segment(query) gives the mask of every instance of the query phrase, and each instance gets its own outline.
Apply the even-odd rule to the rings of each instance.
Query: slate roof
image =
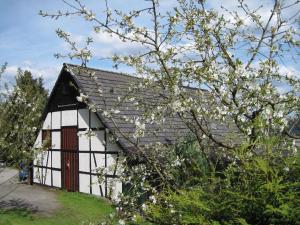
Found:
[[[90,102],[100,106],[102,108],[107,108],[114,107],[118,102],[118,97],[122,97],[128,93],[128,87],[133,84],[137,86],[142,79],[119,73],[111,72],[97,69],[82,67],[70,64],[64,64],[65,68],[74,78],[82,92],[88,95]],[[153,144],[154,143],[159,142],[163,144],[173,144],[182,138],[190,134],[190,130],[182,120],[177,115],[168,115],[165,120],[162,126],[151,124],[146,124],[146,131],[145,136],[139,139],[139,145]],[[97,114],[106,127],[111,130],[115,130],[116,124],[120,132],[115,132],[123,149],[130,149],[133,145],[121,135],[122,132],[126,136],[132,137],[135,128],[132,123],[124,121],[123,116],[128,116],[132,117],[141,115],[142,111],[137,109],[132,102],[124,101],[118,108],[120,111],[114,119],[115,123],[105,117],[100,113]],[[153,90],[147,90],[142,93],[134,93],[150,103],[154,104],[161,99],[161,94]],[[220,125],[215,123],[211,123],[211,128],[216,137],[220,136],[221,137],[228,133],[228,128],[224,125]],[[88,74],[90,74],[93,73],[97,81],[97,85]],[[99,85],[102,91],[102,95],[101,97],[97,91]]]

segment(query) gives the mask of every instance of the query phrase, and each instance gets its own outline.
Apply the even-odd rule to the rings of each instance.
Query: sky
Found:
[[[38,16],[39,9],[54,9],[59,6],[60,1],[56,1],[57,3],[53,4],[55,1],[42,0],[44,1],[34,0],[9,0],[11,1],[0,0],[0,13],[1,17],[0,24],[0,64],[6,62],[8,63],[7,72],[8,77],[13,76],[19,67],[25,69],[29,69],[36,76],[42,76],[45,82],[45,86],[49,89],[51,88],[58,74],[59,68],[61,67],[62,61],[54,58],[52,55],[62,47],[62,43],[55,35],[54,31],[59,25],[58,21],[50,21]]]
[[[55,12],[59,9],[63,10],[67,8],[65,4],[60,0],[0,0],[0,13],[1,17],[0,24],[0,65],[7,61],[8,65],[5,75],[6,80],[10,80],[15,75],[18,68],[26,69],[31,71],[35,77],[42,76],[44,79],[45,88],[51,89],[53,86],[61,68],[64,62],[71,63],[78,63],[67,58],[57,59],[54,56],[55,53],[59,53],[67,51],[67,47],[65,43],[57,37],[55,30],[59,28],[72,34],[75,41],[82,41],[85,35],[91,33],[91,28],[86,21],[75,17],[65,19],[55,20],[38,15],[40,10],[48,12]],[[95,55],[89,66],[109,70],[113,70],[111,63],[98,59],[108,55],[116,49],[127,51],[127,46],[118,46],[121,44],[112,39],[107,35],[104,35],[104,38],[95,37],[99,49]],[[101,6],[94,1],[89,0],[89,5],[101,11]],[[124,4],[119,4],[120,8],[125,7]]]
[[[85,21],[76,17],[71,17],[64,19],[55,20],[48,18],[44,18],[38,14],[40,10],[48,12],[55,12],[59,9],[63,10],[68,7],[60,0],[0,0],[0,65],[7,61],[8,65],[6,72],[5,78],[9,80],[15,75],[18,68],[27,69],[31,71],[35,77],[43,76],[46,89],[51,90],[62,66],[63,62],[72,63],[79,63],[66,58],[62,59],[56,59],[53,54],[67,51],[67,47],[65,43],[57,37],[55,30],[59,28],[72,34],[73,38],[81,43],[86,35],[91,35],[91,26]],[[138,46],[123,43],[105,34],[101,34],[97,36],[92,35],[95,41],[94,46],[95,52],[93,60],[87,65],[89,66],[109,70],[114,70],[110,62],[102,59],[113,53],[128,53],[133,52],[139,48]],[[146,1],[138,0],[111,0],[112,7],[124,10],[134,6],[138,8],[144,5]],[[82,0],[91,8],[93,8],[95,12],[104,10],[100,0]],[[232,0],[210,0],[209,3],[212,7],[219,7],[221,3],[228,7],[232,7]],[[173,7],[176,0],[162,0],[161,5],[163,9],[169,9]],[[284,69],[300,70],[299,65],[291,66],[286,62],[283,66]],[[129,68],[120,68],[119,71],[124,72],[130,72]],[[261,2],[268,0],[262,0]]]

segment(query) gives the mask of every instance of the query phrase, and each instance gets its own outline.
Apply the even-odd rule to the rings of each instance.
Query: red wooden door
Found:
[[[62,178],[63,188],[64,188],[68,191],[78,191],[78,144],[77,131],[77,127],[62,127],[61,140],[62,162]]]

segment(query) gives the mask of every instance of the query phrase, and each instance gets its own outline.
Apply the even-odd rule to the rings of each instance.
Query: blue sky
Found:
[[[0,24],[0,65],[8,61],[8,68],[5,76],[9,79],[15,74],[18,67],[31,70],[35,76],[43,76],[45,85],[49,89],[51,89],[57,77],[63,62],[72,62],[68,59],[56,59],[53,54],[66,51],[66,44],[56,36],[55,31],[58,27],[72,34],[76,41],[82,41],[86,35],[91,35],[91,26],[85,21],[77,17],[55,20],[48,18],[44,18],[38,15],[39,10],[54,12],[60,9],[66,9],[66,5],[60,0],[0,0],[0,13],[1,17]],[[137,50],[138,46],[127,45],[106,35],[95,36],[95,57],[88,65],[94,67],[111,70],[113,70],[111,63],[106,60],[100,60],[100,58],[105,57],[115,52],[131,52]],[[130,7],[141,7],[146,2],[139,0],[112,0],[112,7],[122,9],[127,9]],[[81,0],[96,11],[100,11],[102,6],[100,0]],[[221,3],[230,8],[232,5],[233,0],[210,0],[209,3],[214,7]],[[175,0],[162,0],[162,6],[166,9],[170,8],[175,2]],[[284,62],[285,69],[300,70],[299,65],[295,65],[291,66],[288,62]],[[130,71],[126,68],[120,68],[124,72]]]
[[[56,36],[54,32],[57,27],[59,27],[61,22],[57,21],[48,21],[37,14],[40,9],[54,9],[60,6],[60,1],[41,0],[9,0],[11,1],[0,0],[0,13],[1,17],[0,28],[0,63],[8,62],[7,77],[13,75],[18,67],[32,70],[35,76],[43,76],[45,80],[45,84],[47,88],[51,88],[58,74],[62,61],[54,58],[53,54],[61,49],[62,43]]]
[[[81,40],[84,34],[90,33],[90,28],[85,21],[75,17],[67,19],[53,20],[49,18],[44,18],[38,15],[39,10],[54,12],[58,9],[64,9],[67,7],[59,0],[9,0],[11,1],[0,0],[0,13],[1,17],[0,24],[0,65],[8,61],[8,67],[5,76],[8,79],[16,73],[18,67],[31,70],[35,76],[43,76],[45,85],[49,89],[51,89],[57,77],[63,62],[72,62],[68,59],[56,59],[54,56],[55,53],[66,51],[66,46],[64,42],[58,38],[54,31],[58,28],[62,29],[73,34],[75,39]],[[111,64],[98,60],[96,58],[88,65],[112,70]],[[104,50],[108,51],[109,47],[107,45],[113,44],[108,42]]]
[[[4,77],[6,81],[11,80],[19,67],[23,69],[28,69],[36,76],[42,76],[46,87],[51,90],[62,66],[63,62],[79,63],[75,61],[71,61],[67,58],[61,59],[56,59],[53,54],[57,53],[66,52],[67,48],[66,44],[56,36],[55,30],[59,28],[71,34],[74,40],[79,42],[83,41],[85,36],[91,34],[92,26],[81,18],[73,17],[56,20],[48,18],[44,18],[38,14],[40,10],[55,13],[58,9],[63,10],[68,8],[61,0],[0,0],[0,13],[1,17],[0,24],[0,65],[7,61],[8,66]],[[95,56],[88,66],[109,70],[113,70],[112,65],[109,61],[99,59],[116,52],[132,52],[137,47],[122,44],[122,42],[111,38],[105,34],[100,37],[95,37],[95,41],[94,48],[97,48]],[[99,0],[91,0],[87,1],[83,0],[89,7],[96,11],[101,11],[103,6]],[[128,2],[116,0],[112,2],[111,6],[120,9],[128,9]],[[143,1],[136,0],[131,6],[142,6]],[[131,72],[126,68],[119,68],[126,72]]]

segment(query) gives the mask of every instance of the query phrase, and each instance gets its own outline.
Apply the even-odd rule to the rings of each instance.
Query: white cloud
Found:
[[[168,11],[173,10],[171,9],[175,7],[178,6],[178,2],[175,0],[162,0],[159,2],[160,10],[163,11]]]
[[[7,75],[15,75],[17,72],[19,67],[17,66],[7,66],[7,67],[4,74]]]
[[[93,50],[92,48],[94,56],[102,58],[109,57],[116,53],[117,54],[132,54],[140,52],[144,50],[145,48],[140,44],[132,42],[124,42],[121,40],[115,35],[111,35],[107,33],[101,32],[96,34],[96,33],[92,34],[92,37],[94,41]]]
[[[89,47],[92,52],[94,57],[103,58],[111,57],[114,54],[131,54],[136,53],[142,51],[144,47],[140,44],[132,42],[124,42],[115,35],[111,35],[107,33],[103,32],[95,33],[94,31],[85,35],[68,32],[70,35],[70,39],[75,42],[77,47],[80,48],[85,47],[86,43],[86,40],[88,36],[93,39],[93,43]],[[70,52],[70,45],[62,40],[61,46],[62,48],[60,52],[56,52],[59,53],[66,54]]]
[[[28,70],[32,73],[34,77],[41,77],[45,80],[56,78],[56,77],[59,73],[59,71],[61,68],[62,67],[57,67],[45,66],[47,67],[41,66],[36,67],[30,66],[25,66],[21,68],[24,70]]]
[[[280,74],[288,76],[295,77],[299,79],[300,79],[300,73],[299,69],[297,69],[293,66],[280,65],[279,68],[279,70]]]
[[[236,0],[217,0],[213,1],[209,1],[208,3],[208,7],[213,9],[217,11],[219,14],[224,15],[225,19],[227,19],[233,22],[234,20],[233,16],[228,12],[237,12],[237,13],[240,17],[244,19],[243,21],[245,25],[251,27],[255,27],[255,25],[251,18],[245,14],[244,10],[240,7],[239,6],[239,2]],[[256,9],[260,8],[256,13],[261,16],[261,20],[266,22],[268,19],[271,13],[272,5],[273,7],[273,2],[269,0],[260,0],[259,3],[257,1],[249,0],[245,0],[244,3],[245,5],[246,3],[250,11],[256,10]]]
[[[32,64],[33,64],[31,60],[24,60],[22,63],[22,65],[27,66],[32,66]]]
[[[233,16],[229,14],[226,10],[222,9],[221,6],[230,11],[231,12],[236,11],[243,19],[244,17],[244,24],[250,27],[254,27],[254,23],[250,17],[247,17],[245,13],[241,7],[237,7],[239,6],[238,0],[214,0],[212,1],[208,1],[208,5],[209,7],[214,9],[215,10],[219,13],[224,15],[226,19],[233,19]],[[248,0],[244,0],[244,4],[246,4],[250,11],[259,10],[255,13],[260,16],[262,21],[265,23],[267,22],[271,14],[271,10],[272,10],[274,5],[274,1],[272,0],[262,0],[258,1]],[[299,10],[299,3],[293,7],[288,7],[282,10],[281,12],[281,16],[282,20],[285,20],[296,14]],[[284,0],[286,1],[281,1],[282,7],[288,6],[294,3],[296,1],[294,0]],[[272,22],[271,20],[271,25],[275,23],[277,19],[274,15]]]
[[[36,64],[35,64],[29,60],[27,60],[23,62],[21,66],[15,65],[9,65],[6,69],[4,74],[3,75],[4,82],[13,82],[13,77],[17,74],[18,68],[21,68],[22,70],[26,70],[30,71],[35,78],[42,77],[44,81],[44,84],[45,88],[50,89],[53,87],[54,83],[58,76],[61,69],[61,66],[50,66],[52,65],[47,66]],[[27,63],[31,62],[30,65]]]
[[[70,40],[73,42],[75,42],[77,47],[79,46],[83,46],[85,43],[83,42],[85,42],[87,37],[82,34],[76,34],[73,32],[69,32],[65,31],[70,35]],[[53,52],[53,54],[58,53],[69,52],[70,50],[70,45],[62,39],[60,39],[61,43],[60,41],[62,49],[61,48],[60,52]]]

